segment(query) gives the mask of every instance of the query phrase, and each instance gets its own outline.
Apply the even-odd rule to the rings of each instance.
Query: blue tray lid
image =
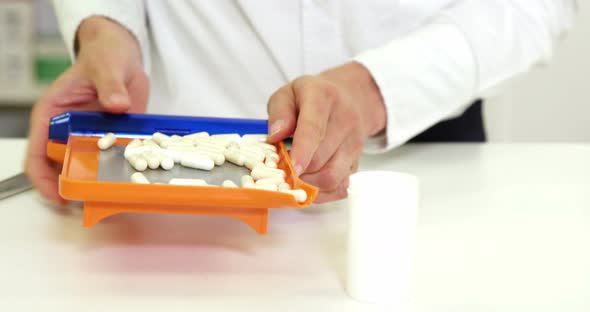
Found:
[[[169,135],[184,135],[204,131],[213,134],[236,133],[241,134],[266,134],[268,130],[268,124],[267,120],[225,118],[201,117],[141,114],[114,114],[95,112],[75,112],[71,111],[51,118],[49,130],[49,140],[66,143],[70,135],[87,136],[102,136],[110,131],[120,137],[143,137],[150,136],[155,132],[160,132]]]

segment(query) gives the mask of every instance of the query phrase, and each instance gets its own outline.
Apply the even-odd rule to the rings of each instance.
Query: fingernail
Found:
[[[127,97],[126,96],[122,94],[116,93],[117,94],[112,94],[108,99],[108,103],[109,105],[118,104],[122,104],[126,101]]]
[[[284,120],[277,120],[271,125],[270,130],[270,137],[274,136],[275,135],[282,129],[284,122]]]
[[[295,164],[294,167],[295,172],[297,176],[300,176],[303,172],[303,167],[299,164]]]

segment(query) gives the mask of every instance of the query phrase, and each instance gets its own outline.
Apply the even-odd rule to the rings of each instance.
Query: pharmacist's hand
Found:
[[[271,96],[268,104],[269,122],[269,141],[276,142],[293,135],[293,144],[290,153],[296,172],[305,181],[320,188],[316,202],[320,203],[340,199],[347,196],[348,179],[357,169],[365,138],[376,134],[386,127],[385,108],[381,94],[368,70],[360,64],[353,62],[332,69],[315,76],[303,76],[282,87]]]
[[[79,46],[77,61],[53,83],[33,108],[30,123],[28,147],[25,163],[25,171],[38,191],[45,197],[57,203],[65,203],[58,193],[58,177],[60,166],[47,159],[46,153],[49,119],[54,116],[70,110],[85,111],[105,111],[113,113],[136,112],[145,112],[149,90],[149,82],[142,65],[141,52],[135,38],[124,28],[116,23],[101,17],[92,17],[82,23],[77,34]]]

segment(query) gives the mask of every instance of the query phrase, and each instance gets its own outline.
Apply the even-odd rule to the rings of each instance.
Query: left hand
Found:
[[[296,173],[305,181],[320,188],[320,193],[315,201],[319,203],[346,198],[349,176],[357,170],[359,157],[363,149],[364,139],[378,133],[384,129],[386,124],[386,111],[380,91],[368,70],[359,63],[351,62],[329,70],[314,76],[302,76],[277,90],[270,98],[268,103],[269,123],[269,141],[274,143],[293,135],[293,144],[290,153]]]

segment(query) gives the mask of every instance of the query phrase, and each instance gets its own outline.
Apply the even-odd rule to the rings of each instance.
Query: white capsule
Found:
[[[208,138],[209,137],[209,133],[202,131],[204,132],[200,132],[189,134],[190,135],[185,135],[184,138],[188,138],[193,140],[198,139]]]
[[[192,138],[193,142],[198,145],[199,144],[204,143],[208,143],[213,144],[215,143],[211,143],[211,141],[210,137],[206,137],[205,136],[201,137],[196,137]]]
[[[298,203],[302,203],[306,201],[307,197],[307,193],[302,189],[295,189],[293,190],[280,190],[281,192],[289,194],[293,196]]]
[[[276,163],[278,163],[280,159],[279,155],[276,153],[269,150],[266,150],[265,155],[266,160],[270,160]]]
[[[247,151],[247,152],[255,154],[264,159],[266,155],[265,150],[257,146],[249,144],[240,144],[239,147],[240,150]]]
[[[246,157],[246,158],[244,161],[244,162],[243,166],[251,170],[256,166],[263,163],[261,162],[263,161],[258,160],[260,159]]]
[[[240,182],[242,187],[247,187],[251,185],[254,185],[254,179],[249,175],[245,175],[241,177]]]
[[[225,150],[226,149],[219,150],[221,149],[216,149],[207,147],[205,146],[200,145],[196,147],[195,150],[199,151],[203,151],[208,153],[223,154]]]
[[[148,146],[140,145],[142,146],[126,147],[126,148],[124,152],[124,157],[129,160],[130,156],[136,156],[146,152],[150,152],[153,150],[153,146]]]
[[[140,155],[131,155],[128,159],[128,160],[130,164],[135,170],[140,171],[144,171],[147,169],[148,165],[147,161]]]
[[[172,159],[174,163],[180,163],[182,157],[183,151],[174,149],[163,149],[159,151],[160,154],[170,158]]]
[[[202,142],[197,142],[196,145],[197,147],[202,149],[206,149],[222,153],[226,148],[222,145],[219,145],[215,143],[200,141]]]
[[[246,159],[246,155],[245,157],[238,149],[232,148],[224,151],[224,155],[226,160],[234,164],[241,166],[243,166]]]
[[[289,184],[285,182],[283,182],[278,185],[278,190],[281,191],[290,190],[291,188]]]
[[[271,160],[272,159],[267,159],[264,164],[265,164],[266,167],[271,168],[277,168],[277,163]]]
[[[257,167],[252,170],[251,175],[255,180],[266,178],[275,178],[280,179],[278,178],[283,178],[284,176],[275,172],[265,170],[258,167]],[[272,168],[267,168],[270,169]]]
[[[153,169],[158,169],[160,166],[160,161],[159,157],[155,156],[157,157],[153,157],[145,158],[147,162],[148,166],[148,168]]]
[[[264,161],[265,157],[265,153],[260,151],[260,152],[254,150],[250,150],[242,148],[240,148],[240,150],[244,155],[248,157],[257,159],[261,161]]]
[[[229,180],[224,180],[226,181],[223,181],[222,185],[223,187],[234,188],[238,187],[233,181]]]
[[[160,159],[160,167],[165,170],[170,170],[174,168],[175,163],[174,159],[168,156],[164,155],[159,155]]]
[[[233,133],[229,134],[218,134],[212,135],[209,137],[213,140],[222,140],[239,141],[240,139],[240,135],[236,133]]]
[[[227,148],[231,148],[240,149],[240,146],[241,144],[237,142],[233,141],[229,143],[226,147]]]
[[[277,191],[278,189],[276,184],[253,184],[245,186],[245,188],[249,188],[262,190],[271,191]]]
[[[175,141],[179,141],[183,138],[181,136],[177,135],[172,135],[171,137],[170,135],[170,140]]]
[[[108,149],[115,143],[117,139],[114,133],[111,133],[109,132],[98,140],[97,145],[100,148],[98,149],[104,150]]]
[[[252,142],[251,144],[255,145],[256,146],[260,147],[267,150],[272,150],[270,151],[276,152],[277,150],[276,146],[268,143],[258,142]]]
[[[221,153],[216,152],[208,150],[205,150],[197,148],[195,151],[198,153],[200,153],[208,157],[213,160],[216,166],[222,166],[225,161],[225,156]]]
[[[132,183],[143,184],[150,184],[149,180],[145,177],[145,175],[140,172],[136,172],[131,175],[131,181]]]
[[[197,169],[206,170],[212,170],[215,165],[213,160],[209,158],[204,155],[195,153],[184,153],[181,158],[180,164],[183,166]]]
[[[192,146],[171,146],[165,149],[166,150],[171,150],[183,153],[186,152],[192,152],[196,151],[196,147]]]
[[[188,143],[192,145],[196,145],[196,141],[194,139],[185,137],[183,137],[178,141],[176,142],[179,142]]]
[[[285,182],[284,179],[274,178],[264,178],[262,179],[256,180],[255,184],[259,185],[266,184],[274,184],[278,186],[280,184]]]
[[[219,160],[218,154],[212,154],[214,153],[209,154],[204,151],[193,149],[194,150],[190,150],[182,151],[183,156],[189,157],[192,155],[199,157],[202,157],[210,159],[217,165],[216,160],[219,164],[220,158]],[[224,156],[221,160],[225,160]]]
[[[267,140],[267,135],[265,134],[246,134],[242,136],[242,140],[248,142],[266,142]]]
[[[263,164],[259,164],[254,168],[259,167],[269,171],[282,175],[284,178],[286,174],[284,170],[275,168],[269,168],[267,167]]]
[[[258,154],[249,152],[250,151],[240,150],[241,153],[248,158],[251,158],[259,160],[261,162],[263,162],[266,156]]]
[[[160,164],[160,157],[156,154],[153,152],[149,151],[149,152],[142,153],[141,155],[147,162],[149,168],[151,169],[155,169],[159,168]]]
[[[261,154],[253,152],[239,148],[232,147],[228,147],[227,151],[228,150],[236,150],[241,154],[248,158],[251,158],[259,160],[261,163],[264,159],[264,154]]]
[[[201,179],[186,179],[178,178],[174,178],[169,181],[169,184],[174,185],[193,186],[206,186],[208,185],[206,181]]]
[[[232,142],[239,142],[240,138],[241,137],[237,134],[221,134],[217,135],[213,135],[208,138],[210,138],[210,142],[221,146],[226,147]]]
[[[269,151],[275,152],[273,151],[274,145],[253,141],[240,141],[239,143],[240,147],[253,148],[259,149],[260,150],[264,152]]]
[[[142,145],[147,146],[155,146],[159,147],[158,143],[157,143],[154,141],[150,139],[147,139],[142,142]]]
[[[251,176],[256,180],[262,179],[265,178],[271,178],[284,179],[285,177],[285,173],[283,170],[279,169],[269,168],[262,164],[259,164],[253,168],[251,172]]]
[[[138,139],[134,139],[128,143],[126,147],[127,148],[132,148],[136,147],[141,146],[143,145],[142,141]]]
[[[160,144],[161,144],[165,141],[170,140],[170,138],[169,136],[159,132],[156,132],[152,134],[152,139],[155,143]]]
[[[226,148],[227,148],[232,141],[226,140],[214,139],[216,140],[212,139],[204,143],[214,144],[225,149]],[[201,143],[200,141],[199,143]]]
[[[161,147],[164,148],[183,147],[194,147],[194,143],[180,140],[168,140],[161,143]]]

